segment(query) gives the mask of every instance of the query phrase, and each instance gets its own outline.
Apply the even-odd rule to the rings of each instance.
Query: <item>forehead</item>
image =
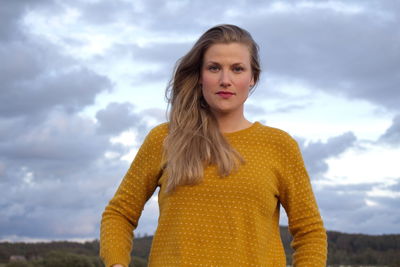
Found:
[[[230,43],[226,44],[222,43],[217,43],[219,44],[214,44],[209,47],[206,51],[204,55],[204,62],[208,62],[210,61],[214,62],[229,63],[237,63],[250,64],[250,52],[248,46],[244,44],[240,43]]]

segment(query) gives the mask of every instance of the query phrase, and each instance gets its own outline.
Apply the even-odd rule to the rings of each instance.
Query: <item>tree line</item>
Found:
[[[0,267],[69,267],[73,266],[80,267],[104,267],[98,256],[99,250],[99,241],[96,240],[84,243],[72,242],[19,243],[0,242]],[[358,234],[347,234],[338,232],[328,231],[328,266],[334,266],[345,265],[358,266],[362,265],[396,267],[400,267],[400,235],[381,235],[377,236]],[[147,259],[151,248],[152,236],[144,236],[146,237],[135,238],[130,267],[143,267],[147,266]],[[281,227],[281,236],[286,252],[288,264],[291,264],[291,257],[292,251],[290,244],[292,238],[289,233],[287,227]],[[12,261],[9,260],[13,257]]]

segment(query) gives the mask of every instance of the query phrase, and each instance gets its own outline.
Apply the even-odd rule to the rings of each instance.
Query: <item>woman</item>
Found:
[[[258,122],[251,123],[244,117],[243,106],[249,94],[259,80],[260,69],[257,45],[248,32],[234,25],[219,25],[205,32],[186,55],[179,61],[167,92],[170,105],[169,122],[157,126],[150,131],[114,197],[104,211],[101,226],[101,256],[107,266],[128,266],[130,259],[129,255],[132,247],[132,232],[136,227],[143,207],[158,185],[160,189],[158,196],[160,215],[149,258],[149,266],[286,266],[285,255],[280,237],[279,226],[280,204],[285,208],[289,219],[289,228],[294,238],[292,244],[294,249],[293,260],[295,266],[326,266],[326,234],[297,143],[286,133],[281,130],[265,126]]]

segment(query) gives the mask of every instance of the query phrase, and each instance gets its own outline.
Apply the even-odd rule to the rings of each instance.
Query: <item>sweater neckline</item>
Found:
[[[255,128],[260,124],[258,121],[255,121],[253,124],[248,127],[234,132],[230,132],[222,133],[225,137],[229,137],[233,136],[242,135],[247,133],[251,131]]]

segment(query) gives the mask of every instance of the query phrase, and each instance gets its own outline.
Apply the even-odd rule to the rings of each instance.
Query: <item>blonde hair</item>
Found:
[[[259,79],[260,69],[258,50],[258,46],[247,31],[234,25],[223,24],[209,29],[199,38],[190,51],[177,62],[173,76],[166,90],[166,97],[168,101],[170,110],[169,115],[169,132],[164,142],[164,154],[165,170],[168,177],[167,181],[166,192],[172,192],[177,186],[198,184],[202,179],[205,166],[216,163],[220,176],[227,176],[239,166],[244,161],[238,152],[232,148],[219,130],[218,122],[212,113],[203,97],[201,87],[199,83],[204,54],[211,45],[218,43],[230,43],[234,42],[245,44],[249,49],[251,57],[251,67],[255,85]]]

